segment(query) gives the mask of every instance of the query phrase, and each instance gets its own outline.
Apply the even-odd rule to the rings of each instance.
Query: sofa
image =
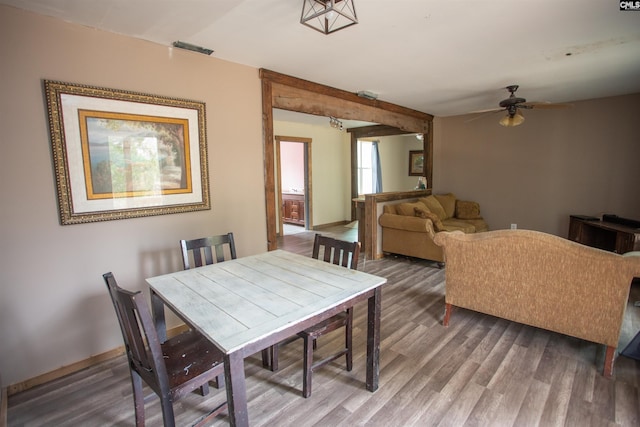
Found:
[[[431,195],[415,200],[384,205],[383,212],[379,218],[382,234],[382,252],[402,255],[436,261],[442,267],[444,260],[442,248],[435,244],[433,240],[436,233],[442,231],[461,231],[465,233],[474,233],[488,231],[488,226],[480,214],[480,205],[476,202],[458,200],[454,194]]]
[[[640,257],[628,257],[579,244],[557,236],[530,230],[499,230],[476,234],[465,234],[461,232],[441,232],[436,234],[435,243],[444,249],[446,263],[445,280],[445,311],[443,325],[448,326],[453,307],[460,307],[593,342],[606,346],[603,375],[610,378],[613,374],[614,362],[624,315],[633,278],[640,275]]]

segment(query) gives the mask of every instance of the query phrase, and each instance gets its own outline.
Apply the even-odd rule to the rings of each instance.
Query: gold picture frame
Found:
[[[409,152],[409,176],[422,176],[424,173],[424,151],[413,151],[413,150]]]
[[[47,106],[61,225],[65,225],[204,210],[211,209],[209,193],[205,103],[201,102],[106,88],[44,80],[44,88]]]

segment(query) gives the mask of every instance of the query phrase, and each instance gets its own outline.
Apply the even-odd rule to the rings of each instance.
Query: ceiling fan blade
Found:
[[[475,111],[468,114],[475,114],[475,116],[468,119],[463,122],[465,123],[469,123],[484,117],[498,112],[502,112],[506,110],[503,108],[499,108],[497,109],[489,109],[485,110]]]
[[[519,108],[532,109],[562,109],[569,108],[573,107],[573,104],[563,103],[538,102],[526,102],[518,105]]]
[[[492,108],[480,110],[477,110],[469,112],[468,114],[476,114],[490,112],[506,110],[504,108],[500,107],[496,108]]]

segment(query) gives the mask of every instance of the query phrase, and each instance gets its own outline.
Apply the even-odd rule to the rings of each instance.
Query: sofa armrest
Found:
[[[417,232],[428,233],[431,237],[435,236],[432,220],[424,218],[400,215],[384,213],[379,217],[379,223],[381,227]]]

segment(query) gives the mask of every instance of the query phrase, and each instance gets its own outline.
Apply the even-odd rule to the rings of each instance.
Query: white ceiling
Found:
[[[167,46],[178,40],[213,49],[212,57],[275,71],[353,92],[367,90],[379,94],[379,99],[438,116],[456,115],[493,108],[508,95],[504,87],[510,84],[520,84],[518,95],[530,101],[567,102],[640,92],[640,11],[620,11],[617,0],[354,0],[360,24],[326,36],[300,24],[302,0],[0,0],[0,4],[6,4],[80,24],[155,42]]]

